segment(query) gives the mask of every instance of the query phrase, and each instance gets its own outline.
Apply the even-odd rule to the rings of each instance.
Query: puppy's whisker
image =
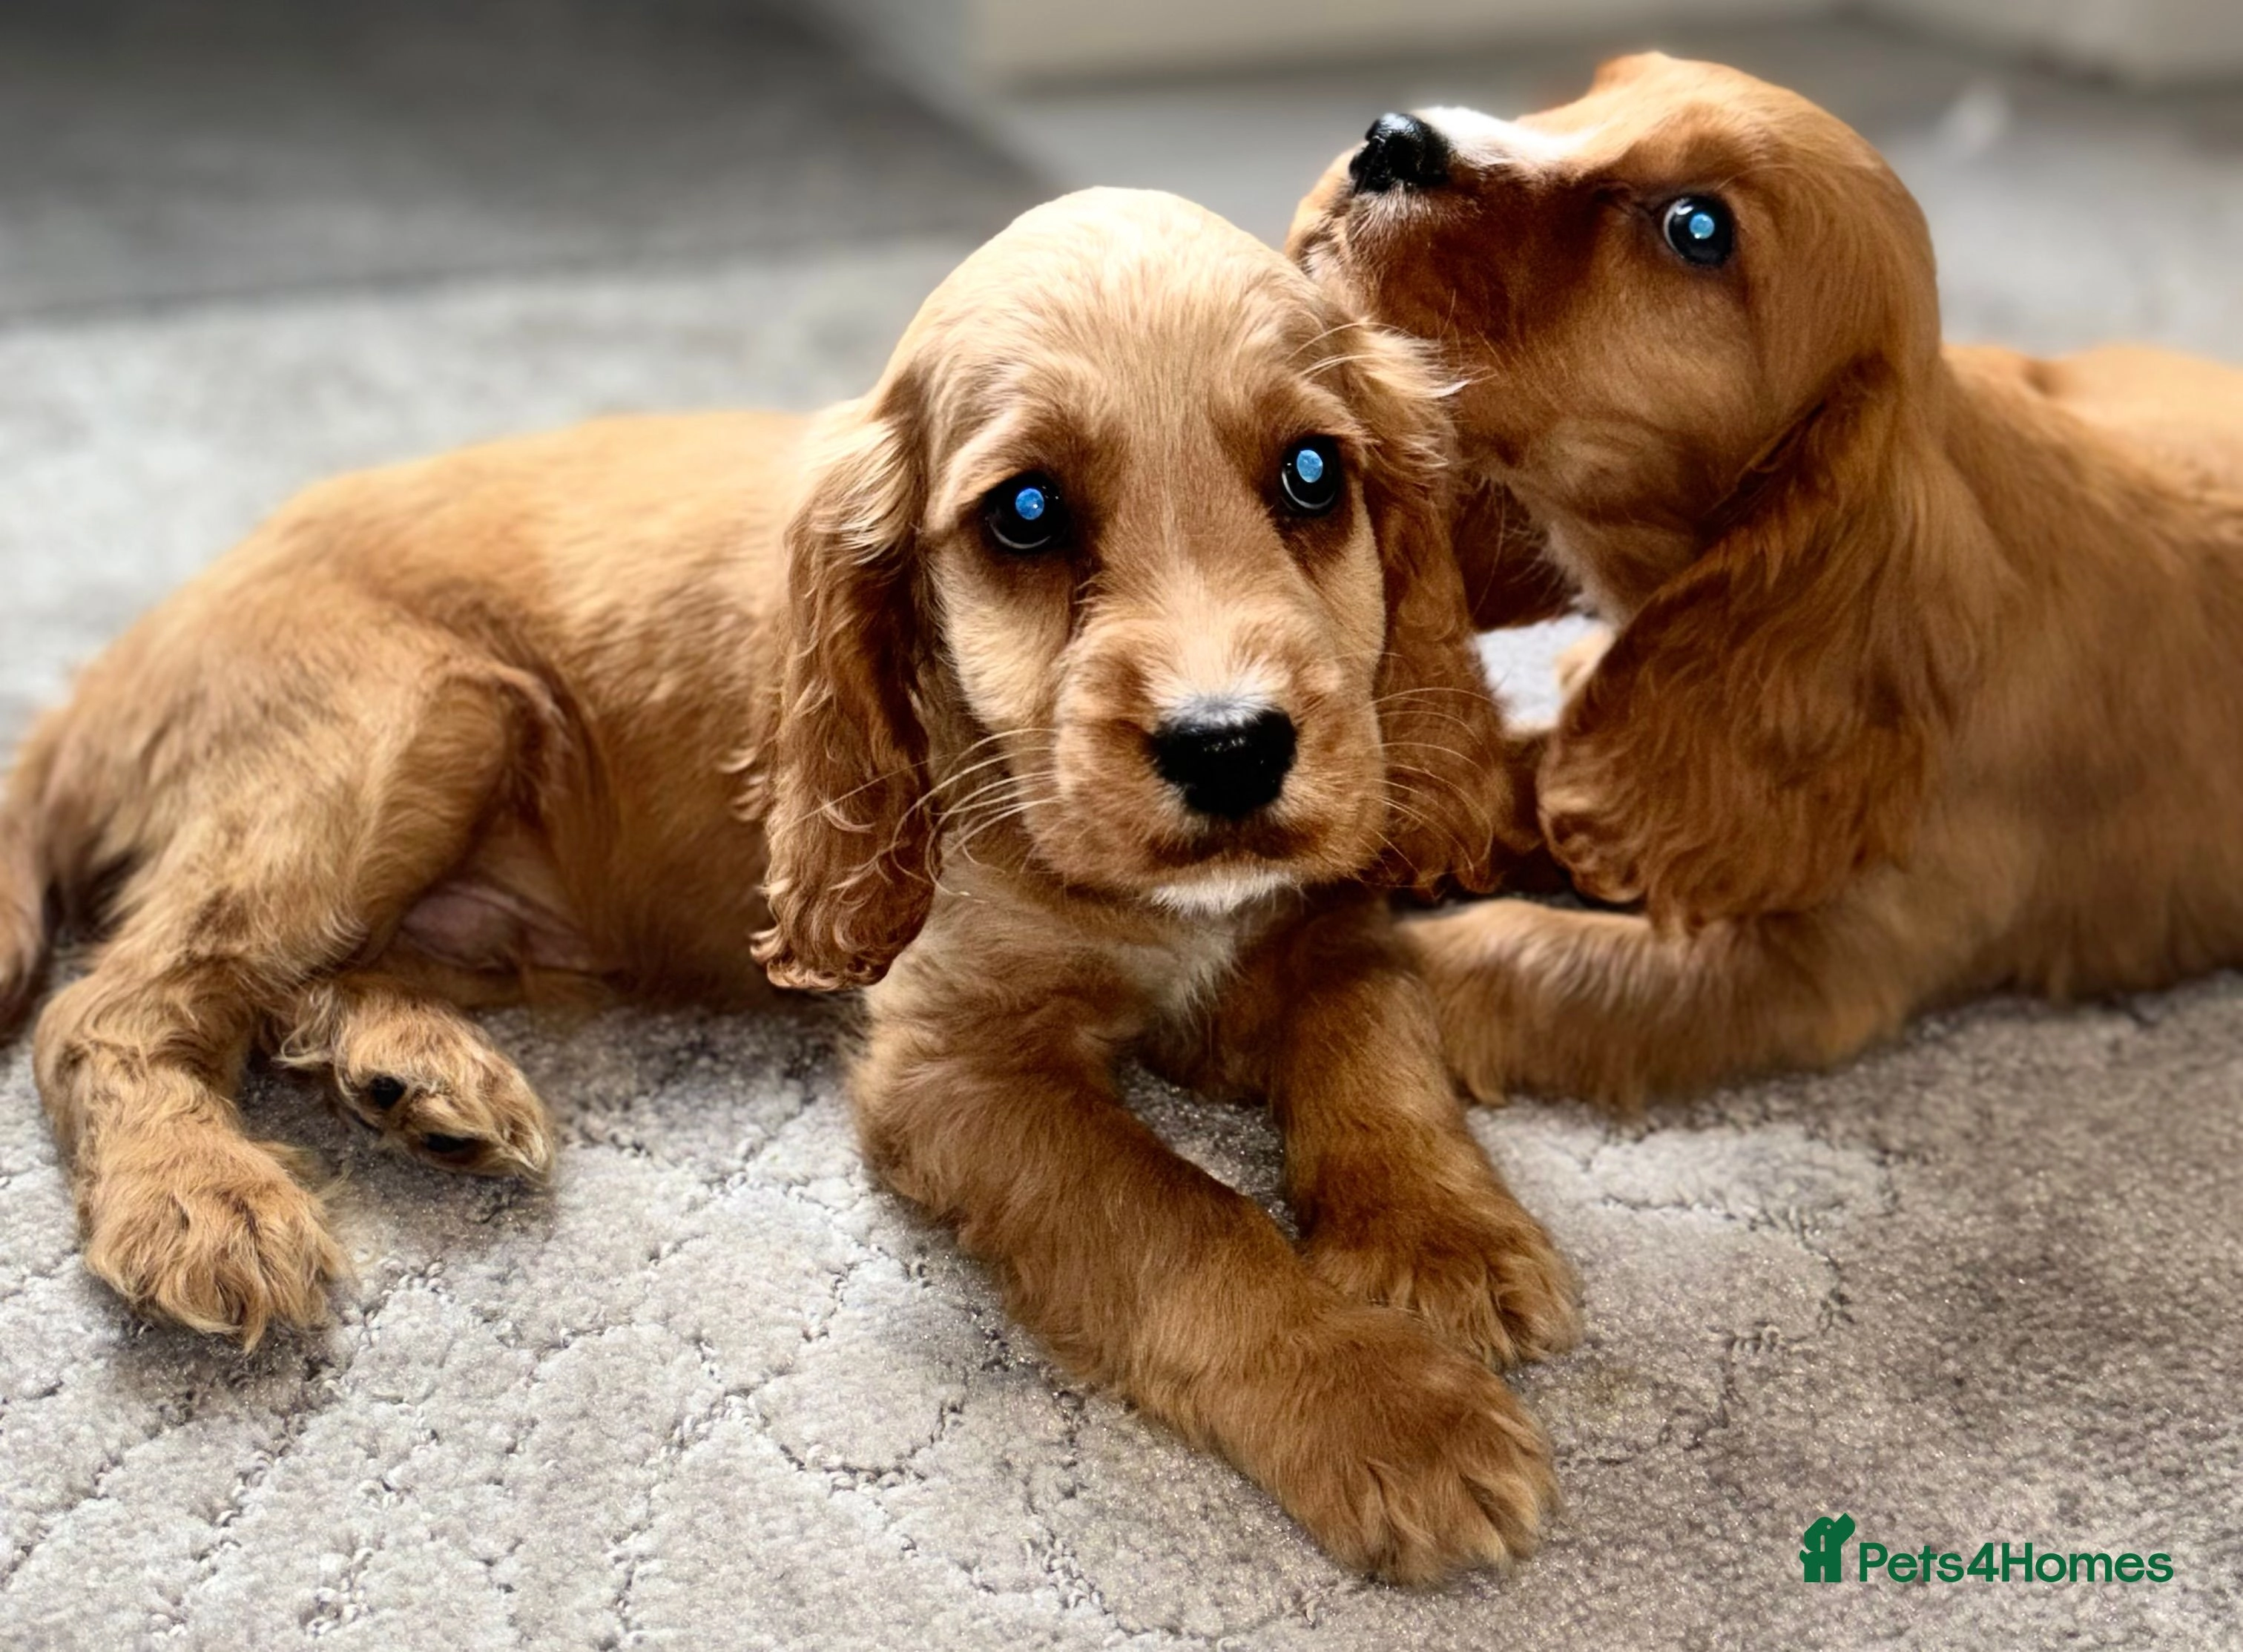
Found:
[[[1383,691],[1374,697],[1374,704],[1379,704],[1412,698],[1452,698],[1470,700],[1476,697],[1476,690],[1430,684]]]
[[[950,846],[952,851],[973,865],[982,865],[973,854],[973,845],[998,827],[1023,816],[1034,808],[1049,806],[1058,801],[1055,792],[1022,796],[1011,806],[975,822]]]
[[[955,753],[952,760],[954,763],[961,763],[989,746],[1008,738],[1012,731],[998,730],[986,734],[975,739]]]
[[[1459,714],[1421,708],[1418,708],[1410,714],[1414,718],[1422,718],[1448,722],[1468,730],[1477,726],[1473,720]],[[1391,746],[1407,743],[1390,737],[1384,742]]]
[[[1471,691],[1441,688],[1418,688],[1394,691],[1374,697],[1372,703],[1375,708],[1398,704],[1407,700],[1431,700],[1474,704],[1479,697]]]
[[[1470,766],[1472,760],[1464,751],[1437,741],[1427,740],[1391,739],[1383,743],[1389,751],[1413,750],[1437,753],[1452,760],[1459,766]]]
[[[1289,364],[1297,361],[1300,355],[1316,347],[1337,334],[1352,330],[1361,326],[1361,322],[1352,318],[1349,318],[1324,327],[1295,348],[1287,359]]]
[[[913,800],[899,825],[899,831],[910,826],[919,813],[940,808],[946,813],[966,806],[966,802],[951,802],[942,794],[972,777],[1006,762],[1008,755],[1000,752],[990,757],[957,767],[936,780],[927,791]],[[1006,737],[1002,731],[985,736],[971,744],[960,753],[961,759]]]
[[[962,784],[974,776],[985,773],[990,769],[1000,767],[1007,761],[1005,754],[999,754],[953,773],[930,789],[927,798],[940,799],[946,790]],[[954,806],[954,802],[946,802],[946,806]]]
[[[866,792],[879,787],[911,772],[911,765],[898,765],[876,774],[859,786],[830,798],[813,798],[804,802],[792,812],[791,819],[798,823],[822,813],[828,813]],[[774,807],[773,817],[778,818],[778,812]]]
[[[882,850],[881,856],[893,858],[919,810],[937,807],[939,786],[915,799],[912,806],[902,813]],[[1011,775],[1004,775],[985,783],[965,798],[944,807],[945,819],[953,822],[981,806],[980,799],[992,793],[1002,792],[1014,783]],[[1002,754],[948,778],[947,783],[954,783],[967,775],[1002,763]],[[916,881],[931,882],[940,890],[943,887],[939,880],[914,868],[910,874]]]

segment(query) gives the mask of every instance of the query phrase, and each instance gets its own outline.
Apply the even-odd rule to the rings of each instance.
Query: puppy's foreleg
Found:
[[[1430,994],[1395,937],[1382,902],[1321,914],[1283,938],[1242,981],[1234,1015],[1266,1067],[1265,1084],[1285,1136],[1288,1192],[1303,1226],[1310,1266],[1351,1297],[1412,1309],[1458,1344],[1507,1365],[1570,1348],[1580,1334],[1573,1277],[1537,1222],[1512,1197],[1470,1130],[1444,1060]]]
[[[1118,982],[1038,970],[1033,1006],[970,987],[987,947],[949,956],[913,952],[875,995],[873,1035],[853,1089],[870,1161],[891,1185],[958,1228],[964,1246],[997,1269],[1014,1311],[1074,1371],[1109,1384],[1193,1440],[1217,1448],[1265,1487],[1325,1546],[1347,1561],[1403,1579],[1426,1580],[1462,1564],[1502,1560],[1531,1549],[1553,1487],[1546,1444],[1500,1379],[1402,1311],[1357,1304],[1311,1274],[1261,1209],[1172,1152],[1115,1097],[1110,1067],[1125,1029],[1115,1015],[1127,992]]]
[[[1681,1092],[1774,1068],[1828,1066],[1895,1032],[1938,972],[1911,951],[1904,937],[1858,909],[1719,922],[1693,933],[1663,933],[1639,914],[1558,908],[1513,900],[1492,900],[1400,927],[1431,988],[1448,1061],[1455,1075],[1480,1101],[1499,1102],[1514,1089],[1633,1105],[1653,1095]]]

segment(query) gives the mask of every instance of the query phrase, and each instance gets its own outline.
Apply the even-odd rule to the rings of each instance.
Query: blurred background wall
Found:
[[[947,104],[994,88],[1062,78],[1330,62],[1345,57],[1497,45],[1630,28],[1772,22],[1813,17],[1883,17],[2042,60],[2144,84],[2215,79],[2243,71],[2243,0],[798,0],[803,10],[862,46]]]
[[[864,389],[925,291],[970,247],[1036,199],[1094,183],[1174,189],[1276,240],[1304,188],[1382,110],[1456,102],[1510,116],[1577,95],[1602,57],[1648,45],[1731,62],[1822,102],[1879,145],[1923,203],[1935,233],[1948,332],[2051,353],[2120,335],[2243,358],[2243,0],[0,0],[0,744],[133,611],[220,550],[291,489],[327,472],[602,411],[717,402],[810,406]]]

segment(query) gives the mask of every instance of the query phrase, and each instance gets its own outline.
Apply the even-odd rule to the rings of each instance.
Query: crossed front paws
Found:
[[[1310,1329],[1276,1352],[1261,1379],[1248,1385],[1243,1420],[1226,1442],[1233,1456],[1326,1550],[1345,1564],[1404,1584],[1430,1582],[1465,1567],[1508,1564],[1533,1553],[1557,1494],[1548,1442],[1516,1397],[1485,1362],[1449,1345],[1417,1317],[1396,1309],[1344,1302],[1335,1296]]]
[[[1443,1198],[1387,1203],[1320,1219],[1310,1235],[1305,1255],[1314,1272],[1352,1299],[1409,1310],[1453,1345],[1505,1367],[1561,1353],[1578,1344],[1581,1330],[1573,1272],[1533,1217],[1499,1189],[1488,1188]]]
[[[1324,1548],[1345,1562],[1398,1582],[1427,1582],[1468,1566],[1506,1564],[1533,1552],[1557,1494],[1548,1441],[1495,1370],[1569,1349],[1580,1335],[1574,1276],[1541,1230],[1481,1162],[1476,1170],[1400,1196],[1390,1188],[1358,1200],[1324,1201],[1304,1248],[1321,1307],[1309,1331],[1289,1338],[1245,1392],[1258,1437],[1234,1453]]]

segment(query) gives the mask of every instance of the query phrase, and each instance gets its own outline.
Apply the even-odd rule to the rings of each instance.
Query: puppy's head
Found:
[[[1943,455],[1937,306],[1928,235],[1918,207],[1871,148],[1840,122],[1800,98],[1730,70],[1647,56],[1610,64],[1579,102],[1512,124],[1453,109],[1384,118],[1303,205],[1290,241],[1305,268],[1373,315],[1430,340],[1461,380],[1457,418],[1465,467],[1524,502],[1553,557],[1622,630],[1564,712],[1539,772],[1539,807],[1553,847],[1587,889],[1685,923],[1815,905],[1866,865],[1906,853],[1977,656],[1961,546],[1979,520],[1974,497]]]
[[[831,987],[875,979],[924,920],[943,853],[969,853],[985,832],[1069,888],[1214,913],[1272,889],[1384,872],[1403,883],[1482,882],[1511,819],[1498,714],[1479,676],[1443,522],[1448,426],[1412,349],[1362,324],[1275,253],[1200,209],[1163,195],[1099,190],[1033,211],[969,260],[928,300],[872,394],[829,415],[814,442],[805,496],[789,530],[791,650],[773,766],[770,930],[759,954],[781,984]]]
[[[1929,238],[1918,207],[1873,149],[1837,119],[1794,95],[1727,68],[1645,55],[1608,64],[1582,99],[1512,123],[1454,108],[1383,117],[1362,145],[1341,156],[1298,210],[1289,245],[1307,270],[1374,317],[1432,341],[1462,381],[1456,414],[1469,465],[1515,489],[1564,553],[1571,529],[1604,543],[1600,565],[1573,569],[1606,610],[1626,616],[1737,512],[1745,489],[1819,409],[1869,395],[1903,396],[1937,361],[1938,320]]]

